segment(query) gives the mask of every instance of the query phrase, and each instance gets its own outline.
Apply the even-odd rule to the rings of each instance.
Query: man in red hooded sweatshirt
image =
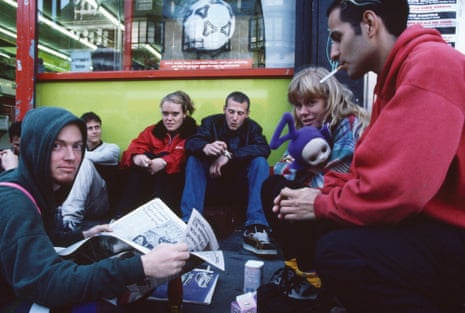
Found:
[[[441,312],[448,313],[463,312],[465,298],[465,56],[444,42],[439,32],[416,25],[406,27],[409,10],[407,0],[333,0],[327,12],[330,35],[332,40],[331,58],[339,63],[352,79],[356,79],[371,71],[378,74],[371,122],[356,146],[350,173],[329,172],[325,177],[325,186],[320,190],[308,188],[293,190],[285,188],[275,200],[274,212],[281,218],[292,220],[315,220],[326,229],[319,238],[315,254],[317,270],[324,286],[333,292],[349,312],[362,313]]]

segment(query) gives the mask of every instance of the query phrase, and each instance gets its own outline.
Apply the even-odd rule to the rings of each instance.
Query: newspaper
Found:
[[[219,277],[219,273],[208,268],[206,269],[200,268],[196,268],[181,275],[183,290],[183,297],[182,299],[183,303],[211,304],[212,300]],[[168,301],[168,283],[165,283],[157,288],[148,298],[149,300]]]
[[[105,232],[93,237],[82,240],[66,248],[56,248],[57,253],[66,258],[71,258],[82,264],[88,264],[109,257],[129,257],[135,254],[144,254],[148,252],[160,243],[173,243],[184,242],[188,245],[191,256],[183,272],[187,272],[199,264],[198,259],[205,261],[221,270],[225,269],[223,252],[219,249],[219,245],[213,230],[207,221],[198,211],[194,209],[187,225],[160,199],[155,198],[119,219],[111,223],[112,232]],[[117,300],[121,303],[133,302],[151,291],[156,287],[169,280],[171,278],[162,279],[147,278],[143,281],[127,287],[128,293]]]

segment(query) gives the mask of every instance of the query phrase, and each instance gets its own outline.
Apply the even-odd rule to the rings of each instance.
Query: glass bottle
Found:
[[[174,278],[168,282],[168,299],[169,313],[182,313],[183,288],[183,286],[181,276],[177,276],[179,277]]]

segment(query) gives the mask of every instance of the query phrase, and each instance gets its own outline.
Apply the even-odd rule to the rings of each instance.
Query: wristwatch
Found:
[[[225,156],[230,160],[232,159],[232,155],[231,152],[230,152],[227,150],[226,149],[223,153],[224,157]]]

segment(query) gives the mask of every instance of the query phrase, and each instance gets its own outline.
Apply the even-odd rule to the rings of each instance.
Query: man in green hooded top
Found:
[[[54,213],[57,206],[54,191],[65,185],[72,184],[83,157],[86,139],[86,125],[82,120],[64,109],[48,107],[42,107],[28,111],[23,121],[18,168],[0,174],[0,311],[13,302],[36,303],[52,308],[82,303],[102,298],[115,298],[125,290],[125,285],[135,283],[147,276],[158,278],[167,278],[180,273],[189,256],[187,245],[183,243],[177,244],[161,244],[144,256],[135,256],[125,259],[112,258],[103,260],[90,265],[79,265],[69,260],[65,260],[57,255],[46,231],[54,228]],[[37,203],[37,207],[24,192],[11,186],[5,186],[3,182],[16,183],[30,193]]]

